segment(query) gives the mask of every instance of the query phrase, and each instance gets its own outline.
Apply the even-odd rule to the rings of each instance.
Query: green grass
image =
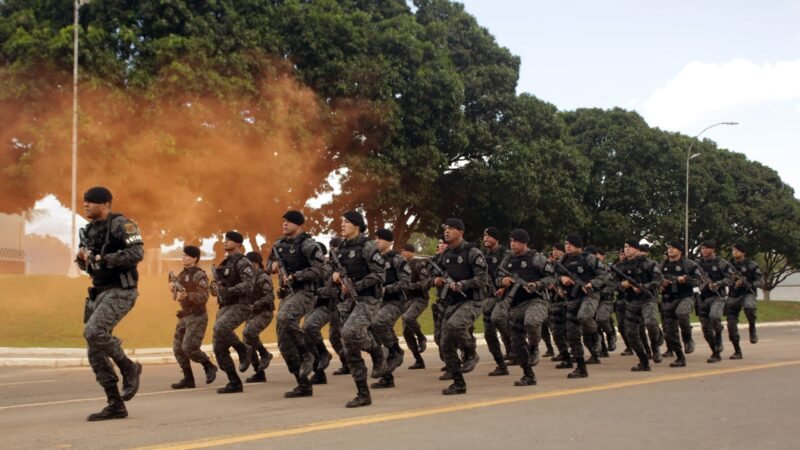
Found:
[[[82,317],[86,288],[91,284],[87,278],[70,279],[66,277],[38,275],[34,276],[0,275],[0,315],[2,322],[0,329],[0,347],[84,347],[85,343],[82,337]],[[135,307],[122,321],[115,331],[116,335],[123,339],[125,348],[170,347],[176,319],[175,312],[178,308],[169,295],[166,277],[152,277],[144,276],[140,282],[140,296]],[[758,303],[759,322],[800,320],[800,302],[764,301]],[[428,307],[419,319],[425,334],[433,334],[432,311]],[[204,343],[209,344],[211,337],[211,324],[217,308],[213,297],[209,303],[210,322]],[[275,342],[275,327],[274,322],[261,336],[267,342]],[[475,325],[475,332],[483,333],[483,322],[479,318]],[[401,324],[398,320],[397,333],[401,334]],[[742,313],[741,321],[747,323]]]

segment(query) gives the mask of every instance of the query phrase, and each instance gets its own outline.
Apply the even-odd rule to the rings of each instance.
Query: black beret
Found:
[[[738,241],[735,243],[734,243],[732,247],[737,250],[743,253],[747,254],[747,248],[744,242]]]
[[[499,240],[500,238],[500,234],[499,230],[495,227],[489,227],[485,229],[484,233],[489,236],[495,238],[493,239]]]
[[[99,186],[91,188],[84,193],[84,201],[91,203],[97,204],[101,204],[111,202],[113,197],[111,192],[107,188]]]
[[[321,242],[317,242],[317,244],[321,251],[323,255],[327,255],[328,251],[326,246],[322,243]]]
[[[526,230],[522,229],[513,229],[510,234],[510,239],[522,243],[526,244],[530,242],[530,237]]]
[[[641,243],[639,247],[642,252],[649,252],[651,247],[650,244],[645,243]]]
[[[333,248],[338,248],[340,245],[342,241],[342,238],[337,236],[335,237],[333,237],[329,242],[330,247]]]
[[[552,245],[553,249],[558,250],[562,252],[565,252],[565,247],[563,243],[561,242],[557,242]]]
[[[294,210],[290,210],[285,213],[282,218],[286,220],[291,223],[298,225],[303,225],[305,221],[304,215],[299,211]]]
[[[672,240],[667,243],[667,246],[670,247],[675,248],[681,251],[682,252],[684,251],[684,247],[682,242],[679,240]]]
[[[363,232],[366,230],[366,224],[364,219],[362,215],[356,211],[349,211],[345,213],[344,212],[343,217],[351,223],[356,226],[358,226],[360,231]]]
[[[602,248],[597,248],[597,254],[600,255],[604,256],[606,255],[606,251]]]
[[[225,233],[225,240],[227,240],[241,244],[243,243],[244,239],[243,235],[238,232],[234,231],[229,231]]]
[[[258,252],[249,252],[244,256],[253,263],[259,266],[262,266],[263,260],[263,259],[262,255]]]
[[[451,228],[457,229],[461,231],[465,231],[465,226],[463,221],[461,219],[455,218],[449,218],[445,220],[444,225],[445,225]]]
[[[713,240],[705,240],[701,243],[701,247],[704,247],[712,249],[716,249],[717,247],[717,245],[715,241]]]
[[[183,249],[183,253],[188,256],[198,259],[201,257],[201,251],[197,246],[193,246],[189,245],[190,246],[185,246]]]
[[[582,248],[583,247],[583,243],[582,238],[577,234],[573,233],[566,236],[565,241],[578,248]]]
[[[625,244],[629,246],[638,250],[641,250],[641,247],[639,239],[632,239],[634,238],[625,240]]]
[[[413,244],[409,243],[405,243],[407,244],[403,245],[402,250],[410,252],[416,252],[416,248]]]
[[[394,239],[393,233],[390,230],[381,228],[382,229],[378,229],[375,233],[376,237],[386,241],[392,242]]]
[[[587,245],[584,249],[585,252],[590,254],[597,255],[599,252],[596,246],[590,245],[588,247]]]

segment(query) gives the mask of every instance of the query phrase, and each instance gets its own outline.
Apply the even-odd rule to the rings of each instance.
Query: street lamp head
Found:
[[[692,155],[689,158],[689,160],[693,159],[701,155],[700,153],[696,153]]]
[[[738,122],[730,121],[732,122],[722,122],[722,124],[727,125],[738,125]]]

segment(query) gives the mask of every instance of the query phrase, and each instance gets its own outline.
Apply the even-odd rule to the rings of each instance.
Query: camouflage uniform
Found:
[[[177,312],[178,320],[173,339],[173,352],[180,368],[184,371],[185,378],[193,379],[190,361],[202,364],[204,368],[210,366],[210,359],[201,349],[202,342],[205,334],[208,322],[208,315],[206,309],[209,294],[208,292],[209,284],[207,274],[200,268],[195,266],[183,270],[177,277],[178,281],[186,292],[186,298],[180,301],[181,310]]]
[[[417,361],[422,361],[421,349],[426,343],[426,338],[418,321],[419,317],[427,307],[429,302],[430,274],[430,270],[428,262],[423,259],[413,259],[406,263],[411,271],[411,278],[407,286],[408,306],[402,316],[403,322],[403,335],[409,349]]]
[[[698,262],[709,282],[704,284],[701,289],[698,312],[704,337],[712,351],[712,356],[708,362],[717,362],[723,349],[722,333],[723,329],[722,318],[725,309],[727,288],[733,284],[734,269],[727,261],[716,256],[709,259],[701,258]],[[718,284],[718,290],[711,289],[711,284]]]
[[[251,364],[260,377],[263,372],[259,365],[267,364],[273,358],[260,339],[260,334],[269,326],[273,319],[275,307],[274,302],[275,298],[272,277],[263,269],[258,266],[255,270],[253,290],[251,300],[251,310],[243,331],[244,342],[252,348],[251,357]]]
[[[481,251],[476,247],[466,241],[455,247],[451,246],[441,255],[442,269],[456,282],[461,286],[460,293],[449,290],[445,300],[447,305],[442,320],[442,350],[447,370],[453,377],[454,384],[443,393],[454,390],[466,391],[466,385],[463,376],[462,362],[458,353],[460,349],[464,354],[464,366],[477,364],[478,358],[471,330],[482,309],[482,299],[489,285],[486,261]]]
[[[740,354],[738,325],[739,313],[743,308],[749,323],[750,342],[754,344],[758,341],[756,330],[756,295],[757,289],[763,287],[763,276],[757,263],[748,259],[737,261],[733,259],[729,262],[737,276],[744,284],[741,288],[731,286],[731,291],[726,303],[726,309],[729,337],[736,351]]]
[[[637,294],[632,287],[624,289],[625,303],[625,329],[632,349],[640,359],[639,369],[649,370],[649,359],[642,339],[641,328],[643,323],[649,336],[653,356],[656,362],[660,362],[661,356],[659,346],[663,344],[664,338],[658,322],[658,302],[655,292],[660,289],[663,278],[658,264],[642,255],[632,259],[627,259],[617,267],[620,271],[641,285],[645,289]],[[618,276],[617,281],[622,284],[624,277]]]
[[[616,332],[612,315],[614,307],[615,284],[613,282],[613,275],[608,272],[608,278],[606,283],[603,287],[600,292],[596,318],[600,335],[598,337],[599,343],[606,351],[601,350],[602,356],[608,356],[608,351],[614,351],[616,348]]]
[[[229,352],[232,346],[237,352],[241,361],[249,365],[248,354],[248,347],[239,339],[234,330],[245,322],[249,316],[255,273],[253,266],[249,260],[241,253],[235,253],[227,256],[217,269],[216,291],[219,308],[213,330],[213,349],[220,368],[228,375],[230,387],[241,387],[241,382]]]
[[[546,293],[555,280],[552,266],[543,255],[531,249],[521,255],[509,254],[500,262],[500,267],[509,272],[516,275],[526,282],[526,286],[518,288],[513,297],[508,299],[512,286],[504,288],[503,303],[509,302],[510,322],[512,334],[511,338],[515,357],[525,376],[535,379],[532,368],[538,359],[538,347],[542,337],[542,325],[547,319],[550,305]],[[504,276],[498,273],[495,282],[496,286],[501,286]]]
[[[91,276],[93,285],[89,292],[84,313],[84,337],[87,342],[88,359],[98,383],[106,389],[117,389],[118,378],[111,363],[112,360],[120,369],[125,379],[132,377],[140,367],[126,356],[122,348],[120,339],[112,335],[114,328],[133,307],[138,296],[137,286],[138,280],[137,264],[142,261],[144,254],[143,242],[138,227],[123,215],[112,214],[105,220],[92,222],[86,225],[81,233],[81,248],[90,253],[88,262],[77,258],[78,266]],[[100,261],[95,260],[95,256],[100,256]]]
[[[384,260],[385,283],[381,305],[371,329],[375,339],[381,345],[389,350],[387,362],[387,369],[382,378],[381,382],[385,384],[393,384],[393,370],[402,363],[403,351],[400,347],[398,338],[394,330],[394,325],[401,317],[407,306],[405,290],[411,278],[411,269],[400,254],[394,251],[389,251],[381,256]]]
[[[315,296],[316,287],[322,280],[325,273],[324,264],[324,256],[319,246],[307,233],[292,238],[284,237],[275,242],[274,247],[279,255],[288,274],[292,277],[291,287],[292,293],[288,292],[288,287],[279,291],[281,299],[278,309],[277,326],[278,346],[290,373],[294,374],[299,386],[310,389],[310,383],[307,378],[308,373],[301,373],[301,364],[308,363],[309,371],[313,366],[313,353],[306,341],[306,335],[299,321],[313,309],[316,301]],[[268,264],[276,261],[271,257]]]
[[[502,302],[494,295],[498,288],[495,284],[496,270],[500,263],[511,253],[504,247],[499,245],[492,251],[485,250],[484,255],[487,265],[487,270],[490,282],[489,290],[491,291],[484,300],[483,305],[484,336],[488,348],[493,357],[498,368],[503,372],[506,367],[503,351],[498,338],[498,331],[508,354],[512,353],[509,306],[508,302]]]
[[[342,338],[348,366],[357,387],[359,397],[370,398],[369,389],[367,385],[367,369],[360,352],[368,351],[376,363],[382,366],[383,362],[382,348],[374,339],[370,331],[379,310],[381,286],[385,279],[385,262],[373,241],[360,233],[356,238],[344,240],[338,248],[331,250],[337,253],[338,259],[352,282],[356,292],[350,292],[346,295],[353,307],[342,327]]]
[[[668,345],[676,354],[679,359],[684,359],[681,343],[682,336],[688,354],[693,351],[692,327],[690,319],[694,301],[693,289],[701,284],[702,274],[700,267],[691,260],[682,257],[675,261],[667,261],[662,264],[661,269],[663,277],[671,283],[662,290],[663,326],[666,340]],[[678,283],[677,278],[684,276],[688,279],[684,283]]]

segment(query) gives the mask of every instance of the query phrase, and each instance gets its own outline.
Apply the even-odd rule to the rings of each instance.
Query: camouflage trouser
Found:
[[[510,307],[509,314],[509,321],[511,329],[511,338],[514,354],[520,366],[524,368],[530,366],[530,355],[531,351],[538,349],[538,345],[541,340],[542,332],[542,326],[548,317],[549,309],[549,303],[543,299],[535,298]]]
[[[260,339],[260,335],[272,322],[274,315],[274,311],[268,310],[264,310],[255,313],[251,313],[246,323],[243,333],[243,338],[245,343],[253,348],[251,356],[251,362],[254,368],[258,366],[260,357],[263,358],[270,354]]]
[[[739,297],[728,297],[725,309],[727,317],[728,328],[728,332],[731,342],[739,342],[739,337],[738,324],[740,311],[743,309],[750,325],[754,325],[757,319],[756,310],[756,298],[751,294],[746,294]]]
[[[249,305],[239,304],[234,304],[221,307],[218,311],[213,329],[213,336],[212,340],[214,353],[220,368],[225,372],[235,371],[235,367],[229,352],[231,347],[238,349],[243,347],[244,345],[235,333],[234,330],[247,320],[250,312]]]
[[[390,301],[383,301],[377,314],[374,322],[371,328],[375,339],[381,345],[388,349],[394,347],[399,341],[394,329],[394,325],[401,317],[406,306],[402,300],[392,300]]]
[[[126,356],[121,346],[121,340],[112,335],[114,328],[133,307],[138,296],[138,291],[134,289],[113,288],[100,293],[95,300],[88,303],[88,308],[91,312],[85,324],[83,335],[87,343],[88,360],[95,374],[97,382],[104,387],[114,386],[119,380],[112,365],[111,360],[122,370],[130,370],[134,363]]]
[[[300,325],[300,320],[311,311],[315,303],[315,298],[310,292],[303,290],[297,290],[280,301],[277,317],[277,331],[278,347],[290,373],[295,373],[299,371],[302,360],[305,354],[309,350],[306,345],[305,333]]]
[[[626,349],[630,349],[630,344],[629,342],[625,325],[625,301],[622,299],[618,299],[614,305],[619,332],[622,338],[625,345]]]
[[[438,299],[432,304],[432,311],[434,330],[434,341],[438,346],[440,359],[444,361],[443,351],[441,342],[442,336],[442,329],[445,306],[445,301]]]
[[[414,357],[418,359],[421,355],[419,349],[419,341],[424,340],[425,336],[418,321],[419,317],[428,306],[428,299],[420,297],[410,298],[408,306],[402,316],[403,324],[403,335],[407,345]]]
[[[331,321],[332,314],[328,306],[316,306],[305,318],[303,324],[303,330],[305,334],[305,341],[308,347],[308,351],[310,351],[314,357],[316,369],[320,356],[323,352],[327,352],[321,331],[322,328]]]
[[[506,348],[506,352],[511,353],[512,349],[510,343],[509,306],[508,302],[494,297],[487,297],[483,303],[483,312],[484,336],[488,348],[498,366],[503,367],[505,366],[503,351],[498,338],[498,330]]]
[[[662,308],[664,319],[663,325],[665,337],[668,345],[673,351],[682,349],[681,342],[681,335],[683,338],[683,342],[687,342],[691,340],[692,326],[690,322],[690,317],[693,306],[693,297],[689,296],[683,298],[662,302]]]
[[[475,321],[481,312],[482,305],[480,300],[464,300],[452,305],[448,305],[445,311],[442,323],[442,351],[447,369],[452,375],[461,374],[461,362],[458,351],[462,350],[465,354],[474,352],[476,343],[471,333]]]
[[[560,354],[568,352],[568,343],[566,335],[566,304],[563,300],[558,302],[553,302],[550,304],[549,315],[549,323],[553,339],[555,343],[556,347]]]
[[[342,333],[342,328],[353,309],[355,304],[353,300],[349,298],[340,301],[336,305],[336,314],[332,314],[329,330],[329,339],[333,348],[339,357],[343,365],[346,366],[346,355],[344,348]]]
[[[589,296],[585,296],[574,299],[570,299],[566,301],[566,324],[567,338],[571,354],[573,358],[584,358],[584,353],[582,341],[582,337],[591,342],[596,336],[597,330],[597,323],[595,319],[598,300]]]
[[[209,357],[200,349],[206,330],[208,322],[208,314],[205,312],[198,315],[193,314],[185,316],[179,319],[176,327],[173,339],[173,353],[180,367],[183,368],[190,366],[190,361],[203,364],[209,361]]]
[[[370,330],[380,307],[380,300],[370,296],[357,297],[353,309],[342,328],[342,333],[344,349],[347,359],[347,364],[355,381],[367,381],[367,372],[365,362],[361,355],[361,351],[374,351],[378,345],[374,339]]]
[[[642,300],[626,301],[625,310],[625,328],[631,348],[638,356],[647,354],[645,347],[641,330],[643,325],[649,336],[652,353],[658,351],[658,347],[663,344],[664,338],[658,322],[659,314],[657,300]]]
[[[605,298],[601,298],[598,304],[596,318],[598,326],[600,332],[606,335],[607,339],[614,339],[616,335],[612,317],[613,303],[611,299]]]
[[[698,313],[704,337],[712,350],[714,351],[721,346],[722,340],[722,330],[723,332],[722,318],[727,300],[723,297],[714,296],[705,299],[701,298],[699,304]]]

